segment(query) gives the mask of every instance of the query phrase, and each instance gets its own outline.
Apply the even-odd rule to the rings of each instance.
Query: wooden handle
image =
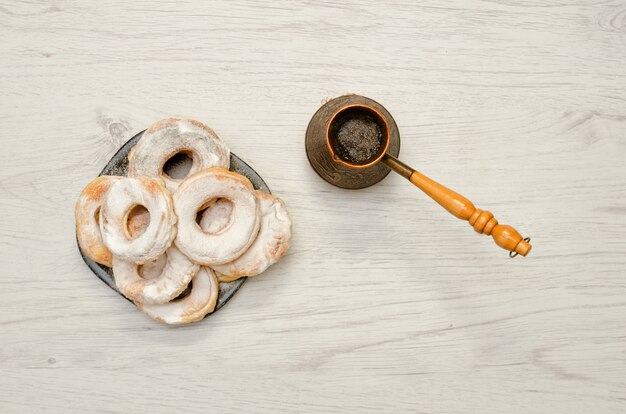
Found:
[[[492,236],[496,244],[506,250],[525,256],[529,253],[532,247],[513,227],[499,224],[491,212],[477,209],[471,201],[413,169],[390,155],[386,154],[381,160],[396,172],[405,177],[453,215],[463,220],[467,220],[476,232]]]

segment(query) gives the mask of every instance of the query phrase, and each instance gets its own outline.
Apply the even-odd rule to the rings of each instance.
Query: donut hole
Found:
[[[178,296],[171,301],[172,302],[180,301],[187,297],[191,293],[193,285],[193,280],[191,280],[183,292]]]
[[[176,180],[181,180],[185,178],[189,173],[192,167],[193,163],[193,156],[192,152],[185,150],[177,152],[173,155],[164,163],[163,168],[163,173],[171,179]]]
[[[146,230],[150,223],[150,214],[146,207],[142,205],[136,205],[127,212],[125,231],[126,229],[126,235],[130,240],[135,239],[142,235]]]
[[[163,271],[165,267],[167,262],[167,258],[166,254],[164,254],[152,261],[150,261],[138,266],[138,272],[139,276],[146,280],[151,280],[159,278]]]
[[[94,213],[94,218],[97,226],[101,225],[100,224],[100,212],[101,208],[99,207],[98,206]]]
[[[226,198],[217,198],[204,204],[196,214],[196,222],[203,232],[209,234],[218,234],[224,231],[231,226],[234,218],[234,203],[230,200]]]

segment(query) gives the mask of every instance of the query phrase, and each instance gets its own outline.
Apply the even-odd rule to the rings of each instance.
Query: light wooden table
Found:
[[[626,401],[626,1],[542,0],[344,2],[163,1],[0,1],[0,204],[0,251],[3,267],[0,280],[0,412],[216,412],[625,413]],[[175,330],[151,321],[95,278],[82,261],[75,246],[73,208],[77,195],[127,139],[152,123],[171,114],[198,118],[215,128],[236,154],[247,160],[286,201],[294,221],[294,244],[287,257],[262,277],[249,281],[227,306],[201,323]],[[396,175],[365,191],[341,191],[320,180],[307,163],[303,142],[307,122],[323,100],[352,91],[377,99],[393,113],[402,134],[401,158],[533,238],[534,249],[528,258],[511,259],[487,237],[478,235]]]

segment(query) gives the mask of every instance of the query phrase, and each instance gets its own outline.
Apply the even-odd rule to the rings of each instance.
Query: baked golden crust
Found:
[[[114,182],[123,178],[116,176],[100,176],[89,183],[80,194],[75,207],[76,234],[80,248],[85,255],[97,263],[110,267],[112,266],[112,257],[111,253],[104,243],[102,239],[99,226],[100,216],[100,210],[103,200],[111,186]]]

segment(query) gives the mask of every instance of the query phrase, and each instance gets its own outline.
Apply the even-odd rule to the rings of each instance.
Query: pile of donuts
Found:
[[[289,247],[291,238],[291,222],[284,203],[277,197],[255,189],[246,177],[230,171],[230,150],[212,129],[196,120],[170,118],[158,122],[147,129],[128,155],[128,176],[100,176],[87,185],[79,196],[75,210],[77,239],[83,254],[99,264],[112,268],[114,281],[119,292],[132,301],[148,316],[168,324],[184,324],[200,320],[216,308],[220,283],[258,275],[282,258]],[[193,161],[188,175],[182,179],[172,178],[162,170],[166,162],[178,153],[188,154]]]

